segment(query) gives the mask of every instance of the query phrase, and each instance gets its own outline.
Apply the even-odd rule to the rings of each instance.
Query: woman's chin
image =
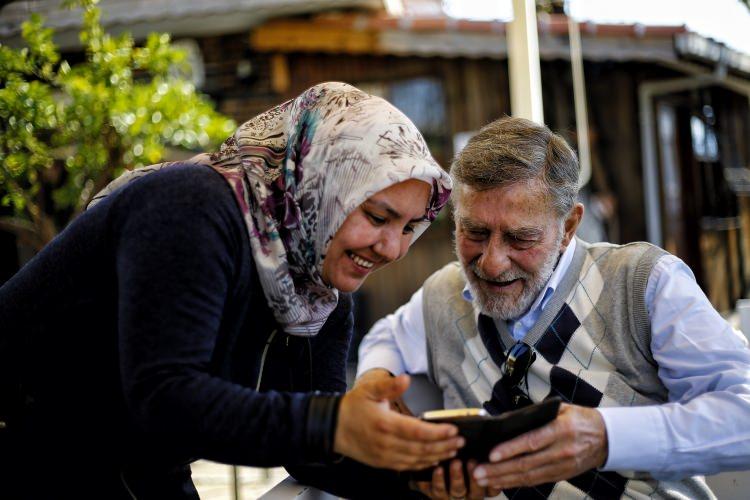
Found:
[[[341,292],[346,293],[354,292],[360,288],[366,279],[366,276],[360,276],[341,275],[332,277],[330,285],[334,288]]]
[[[357,280],[349,279],[344,279],[346,280],[341,280],[338,284],[334,283],[333,286],[335,288],[340,292],[345,293],[351,293],[357,291],[361,287],[364,282],[364,279]]]

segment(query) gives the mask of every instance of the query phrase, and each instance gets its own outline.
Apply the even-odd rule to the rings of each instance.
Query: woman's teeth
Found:
[[[356,264],[360,266],[368,269],[373,267],[374,263],[370,261],[366,260],[351,252],[348,252],[348,254]]]

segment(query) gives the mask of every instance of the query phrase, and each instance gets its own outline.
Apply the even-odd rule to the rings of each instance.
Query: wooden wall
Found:
[[[310,86],[323,81],[336,80],[365,85],[428,77],[442,82],[446,113],[445,135],[442,146],[434,150],[435,157],[445,168],[449,167],[452,155],[452,138],[455,133],[477,130],[487,123],[510,112],[507,67],[507,61],[488,59],[451,59],[432,57],[402,57],[370,54],[288,53],[252,51],[247,34],[202,39],[200,43],[206,59],[207,83],[205,90],[216,99],[220,110],[241,122],[299,93]],[[646,237],[638,107],[638,85],[642,82],[680,76],[673,71],[645,63],[627,62],[589,62],[585,65],[593,170],[590,188],[595,192],[611,193],[616,200],[615,233],[609,236],[615,243],[642,240]],[[370,277],[360,296],[366,311],[360,315],[360,328],[367,328],[371,322],[392,311],[407,300],[429,274],[454,258],[451,240],[452,224],[448,218],[428,231],[403,260]],[[575,121],[570,66],[569,61],[542,61],[543,93],[546,123],[576,147]],[[718,258],[719,262],[732,262],[727,267],[710,264],[712,273],[735,273],[740,267],[732,255],[745,245],[750,249],[749,232],[743,231],[738,243],[720,244],[716,238],[704,237],[699,244],[705,251],[726,252],[726,259]],[[237,66],[247,62],[252,66],[252,73],[240,80],[237,75]],[[707,290],[718,307],[731,302],[729,294],[725,297]],[[750,265],[745,265],[743,271],[750,279]],[[750,214],[743,222],[750,225]]]

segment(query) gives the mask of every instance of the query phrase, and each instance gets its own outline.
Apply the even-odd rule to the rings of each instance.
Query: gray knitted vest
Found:
[[[644,298],[648,277],[657,261],[666,252],[645,242],[620,246],[608,244],[589,244],[577,239],[577,245],[570,267],[536,323],[522,340],[536,348],[537,358],[528,373],[526,391],[534,402],[556,395],[566,402],[590,407],[654,405],[668,401],[667,390],[658,378],[657,367],[650,353],[650,323]],[[465,279],[457,263],[452,263],[432,275],[424,285],[423,307],[427,340],[429,375],[442,391],[445,408],[480,407],[491,398],[493,385],[499,379],[504,350],[516,343],[503,321],[494,321],[478,312],[462,295]],[[605,472],[592,470],[567,481],[503,492],[509,498],[675,498],[686,499],[715,498],[700,476],[677,481],[657,481],[647,474],[629,471]]]

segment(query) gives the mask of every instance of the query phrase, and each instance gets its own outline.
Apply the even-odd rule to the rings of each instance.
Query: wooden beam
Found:
[[[286,55],[282,53],[277,53],[272,55],[270,62],[271,74],[271,89],[278,94],[284,95],[288,92],[291,86],[291,81],[289,67]]]
[[[250,44],[253,50],[264,52],[316,52],[362,54],[372,54],[379,53],[376,32],[371,30],[360,30],[346,27],[324,26],[302,21],[274,21],[254,29],[250,36]]]

